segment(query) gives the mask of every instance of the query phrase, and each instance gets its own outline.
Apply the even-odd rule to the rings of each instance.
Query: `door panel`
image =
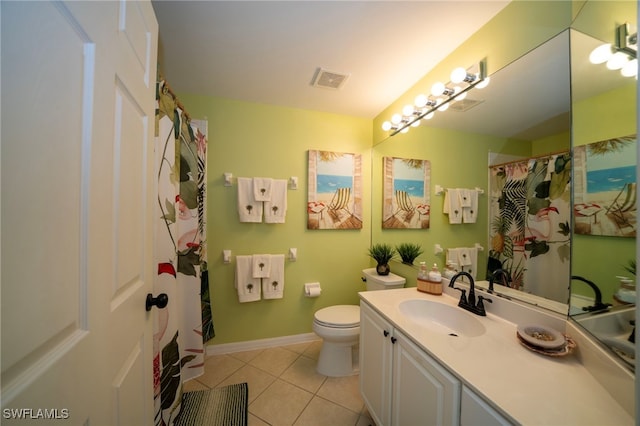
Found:
[[[153,420],[152,369],[152,315],[144,310],[145,295],[152,291],[152,230],[150,222],[153,203],[153,134],[155,99],[155,68],[157,49],[157,23],[150,2],[0,2],[2,41],[1,215],[2,231],[2,423],[22,416],[39,423],[44,418],[64,420],[74,424],[151,424]]]

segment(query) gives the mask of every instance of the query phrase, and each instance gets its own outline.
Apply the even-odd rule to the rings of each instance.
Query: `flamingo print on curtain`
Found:
[[[570,248],[570,182],[571,164],[569,152],[519,161],[490,167],[490,263],[500,263],[510,276],[510,287],[561,302],[567,302]]]
[[[172,425],[181,407],[183,382],[204,373],[204,343],[214,336],[210,307],[205,245],[206,233],[205,224],[206,146],[206,122],[195,122],[190,119],[164,81],[157,83],[156,136],[156,170],[158,195],[155,217],[155,257],[157,265],[157,274],[154,281],[154,294],[165,293],[169,296],[169,303],[166,308],[154,311],[154,399],[155,425]]]

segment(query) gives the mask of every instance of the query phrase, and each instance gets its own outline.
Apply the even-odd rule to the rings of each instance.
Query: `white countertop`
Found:
[[[360,292],[360,297],[429,354],[442,363],[465,384],[492,402],[495,407],[519,423],[526,425],[634,425],[634,419],[588,371],[574,354],[562,357],[550,357],[533,352],[522,346],[516,336],[517,325],[490,313],[492,304],[486,304],[487,317],[476,316],[486,328],[486,333],[477,337],[451,336],[421,326],[401,313],[398,307],[401,302],[408,299],[425,299],[456,306],[463,315],[471,313],[457,307],[458,299],[445,294],[438,296],[422,293],[413,287],[393,290]]]

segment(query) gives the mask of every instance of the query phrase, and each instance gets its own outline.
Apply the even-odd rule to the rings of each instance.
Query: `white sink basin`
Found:
[[[475,317],[461,308],[433,301],[421,299],[412,299],[404,301],[399,304],[399,308],[400,312],[416,323],[437,332],[441,332],[445,334],[458,336],[475,337],[484,334],[486,330],[483,324]]]
[[[624,360],[631,364],[635,365],[635,344],[628,341],[630,335],[634,328],[631,322],[635,317],[635,306],[622,309],[612,309],[610,312],[576,316],[576,321],[615,352],[619,354]]]

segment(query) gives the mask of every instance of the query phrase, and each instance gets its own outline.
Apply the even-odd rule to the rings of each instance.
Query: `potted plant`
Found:
[[[414,260],[423,253],[420,245],[416,243],[402,243],[397,245],[396,245],[395,249],[402,259],[402,263],[409,265],[413,265]]]
[[[388,262],[395,256],[395,249],[391,246],[387,244],[373,244],[368,251],[369,256],[373,258],[377,263],[376,270],[379,275],[389,275],[390,269]]]

